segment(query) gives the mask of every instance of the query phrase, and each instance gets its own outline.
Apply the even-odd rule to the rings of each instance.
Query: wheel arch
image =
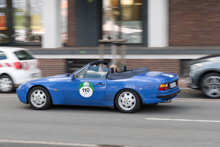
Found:
[[[14,79],[13,78],[10,74],[6,73],[2,73],[1,72],[0,77],[4,75],[6,75],[10,77],[14,84]]]
[[[31,90],[36,87],[42,87],[46,89],[50,96],[52,104],[53,104],[53,100],[49,91],[45,86],[41,85],[35,85],[33,86],[29,89],[26,97],[27,103],[28,104],[29,103],[28,96]]]
[[[141,104],[144,104],[144,102],[141,96],[136,90],[129,88],[122,88],[124,89],[120,89],[115,95],[114,100],[114,108],[115,106],[115,101],[116,97],[118,94],[119,93],[122,91],[128,89],[126,90],[131,90],[136,93],[139,97],[141,101]]]
[[[201,81],[204,76],[211,73],[215,73],[220,74],[220,71],[216,70],[211,70],[207,71],[202,74],[201,75],[198,80],[197,83],[198,86],[201,91]]]

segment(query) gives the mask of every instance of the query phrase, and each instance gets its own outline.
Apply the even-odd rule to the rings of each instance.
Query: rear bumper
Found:
[[[159,103],[163,103],[171,100],[175,98],[180,91],[179,87],[177,86],[176,88],[172,89],[170,90],[172,91],[165,91],[165,93],[157,93],[154,98],[148,99],[145,100],[145,104],[150,104]]]
[[[17,71],[16,70],[17,74],[13,76],[13,80],[15,85],[19,85],[27,82],[41,78],[41,70],[39,69],[34,69],[36,70],[26,71]],[[36,77],[32,77],[33,73],[35,76]]]
[[[175,92],[170,94],[164,95],[158,95],[157,98],[161,98],[168,99],[172,98],[177,95],[180,91],[181,90],[179,90]]]

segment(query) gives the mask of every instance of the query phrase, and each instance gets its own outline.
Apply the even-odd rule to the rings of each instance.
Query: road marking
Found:
[[[185,119],[176,119],[162,118],[144,118],[147,120],[164,121],[173,121],[188,122],[199,122],[214,123],[220,123],[220,120],[199,120]]]
[[[104,147],[108,146],[115,147],[135,147],[133,146],[120,146],[114,145],[116,146],[112,145],[104,145],[92,144],[88,144],[72,143],[56,142],[39,141],[33,141],[17,140],[12,140],[0,139],[0,143],[14,143],[29,144],[36,144],[51,145],[67,146],[82,147]]]

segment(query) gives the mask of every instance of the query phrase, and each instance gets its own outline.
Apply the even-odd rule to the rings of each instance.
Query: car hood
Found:
[[[177,74],[163,72],[149,71],[151,72],[142,73],[144,74],[137,75],[137,77],[141,77],[140,76],[144,78],[153,79],[157,81],[157,82],[164,83],[168,83],[178,80],[179,78]]]
[[[218,57],[220,57],[220,54],[210,54],[212,55],[205,56],[197,59],[191,60],[188,64],[189,66],[195,64],[205,62],[209,62],[214,60],[212,59],[216,59],[213,61],[218,61],[220,60],[215,58]]]
[[[61,75],[57,75],[43,78],[35,80],[29,82],[27,83],[32,83],[47,82],[52,82],[63,81],[67,79],[68,78],[67,74],[59,74]]]
[[[188,66],[195,64],[204,62],[208,62],[209,60],[209,58],[205,58],[207,59],[197,59],[191,60],[188,64]]]

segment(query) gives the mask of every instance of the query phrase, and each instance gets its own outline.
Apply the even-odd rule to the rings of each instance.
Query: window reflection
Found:
[[[68,39],[67,32],[67,22],[68,8],[68,0],[62,0],[61,3],[61,30],[62,28],[61,33],[62,31],[62,35],[61,38],[62,36],[62,40],[65,44],[67,41],[67,37]]]
[[[22,42],[41,42],[42,40],[43,31],[42,16],[42,0],[13,0],[14,18],[14,26],[15,34],[12,36],[16,39],[15,40],[17,43]]]
[[[141,17],[142,5],[142,1],[140,0],[104,0],[103,3],[103,39],[108,38],[109,36],[114,39],[116,39],[120,38],[125,39],[127,43],[142,43],[142,21]]]
[[[28,42],[32,43],[36,43],[40,44],[42,42],[42,38],[44,34],[43,21],[43,0],[12,0],[13,8],[13,28],[15,33],[11,36],[14,37],[15,43],[24,43]],[[67,14],[68,4],[67,0],[61,0],[61,22],[62,38],[63,42],[67,42]]]
[[[9,30],[7,26],[7,14],[8,8],[7,1],[5,0],[0,0],[0,43],[9,43]]]

